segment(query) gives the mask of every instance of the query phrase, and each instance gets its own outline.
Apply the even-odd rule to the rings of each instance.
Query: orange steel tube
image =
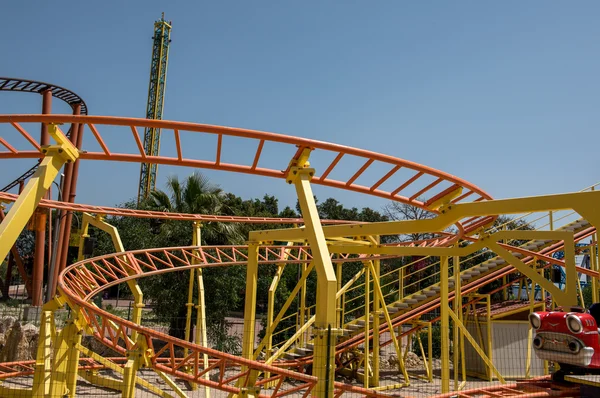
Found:
[[[218,222],[252,223],[267,224],[301,224],[305,222],[302,218],[260,217],[232,216],[227,216],[181,213],[177,213],[119,208],[62,202],[53,200],[42,199],[39,204],[39,207],[91,213],[107,215],[112,215],[145,218],[154,218],[191,221]],[[342,220],[322,220],[323,224],[360,224],[364,222]],[[15,202],[19,195],[4,192],[0,192],[0,200]],[[455,235],[442,233],[451,237]]]
[[[69,243],[72,213],[68,211],[63,210],[57,214],[61,219],[60,227],[58,233],[58,242],[55,248],[56,252],[56,261],[53,274],[52,283],[53,286],[49,286],[50,292],[50,297],[54,297],[56,290],[56,283],[59,272],[64,268],[64,264],[66,264],[68,252],[68,245]],[[72,181],[75,164],[71,163],[67,163],[65,167],[63,183],[61,189],[61,200],[69,203],[71,196]],[[71,126],[71,133],[70,140],[73,144],[77,143],[80,130],[83,125],[75,122]],[[73,114],[78,115],[81,110],[81,104],[76,104],[73,109]]]
[[[68,250],[68,245],[70,234],[73,214],[70,210],[67,214],[66,221],[65,241],[63,244],[64,252],[63,250],[60,266],[60,272],[66,267]],[[69,204],[75,202],[79,165],[79,158],[73,163],[68,200]],[[81,148],[83,135],[83,125],[80,124],[74,132],[75,134],[72,141],[78,149]]]
[[[0,123],[15,123],[15,121],[28,122],[41,122],[39,121],[70,123],[77,122],[91,124],[123,126],[154,127],[164,129],[194,132],[223,135],[276,142],[302,146],[362,157],[372,158],[378,161],[394,165],[399,163],[403,166],[438,177],[442,177],[446,180],[460,184],[464,188],[474,191],[481,195],[486,199],[491,199],[491,196],[473,184],[447,173],[410,161],[369,151],[321,141],[252,130],[184,122],[102,116],[41,115],[0,115]],[[105,152],[102,158],[106,160],[110,159],[109,153]],[[165,157],[149,157],[157,160],[170,159]],[[131,157],[140,163],[141,155]],[[82,159],[90,158],[82,154]],[[90,126],[93,132],[95,127]],[[280,178],[285,177],[280,174]]]
[[[43,304],[42,295],[43,282],[45,246],[46,226],[47,214],[39,210],[35,212],[35,234],[36,236],[35,241],[34,264],[32,276],[32,289],[31,293],[32,301],[32,306],[38,307]]]
[[[45,253],[46,227],[46,222],[47,218],[45,213],[38,211],[34,214],[35,220],[35,242],[34,261],[32,273],[32,289],[31,293],[32,301],[32,305],[37,307],[43,305],[42,294]],[[52,93],[49,89],[42,93],[42,114],[50,114],[52,107]],[[40,143],[40,147],[49,145],[50,141],[47,125],[42,122],[41,126]],[[50,198],[47,191],[46,198]]]

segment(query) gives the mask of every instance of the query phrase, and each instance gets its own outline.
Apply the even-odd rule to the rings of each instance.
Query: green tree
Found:
[[[142,204],[144,208],[169,212],[215,215],[227,214],[227,210],[224,204],[225,195],[219,187],[211,183],[205,176],[198,172],[195,172],[182,181],[175,177],[169,177],[166,185],[167,191],[157,190],[152,192],[148,200]],[[210,268],[203,271],[207,312],[208,333],[216,347],[223,348],[229,325],[225,320],[231,310],[239,306],[241,299],[240,291],[243,290],[245,271],[239,266]],[[145,296],[153,302],[155,314],[159,319],[170,323],[170,335],[182,338],[184,334],[189,279],[180,272],[175,272],[149,278],[143,281]],[[153,228],[158,234],[156,241],[162,247],[192,245],[192,222],[168,220]],[[223,245],[242,244],[243,238],[238,225],[230,223],[208,222],[202,224],[201,237],[203,245]]]

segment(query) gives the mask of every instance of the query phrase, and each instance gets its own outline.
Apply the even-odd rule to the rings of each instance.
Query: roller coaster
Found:
[[[492,335],[476,337],[466,320],[484,302],[489,308],[491,294],[506,294],[514,284],[549,298],[540,303],[530,296],[528,309],[576,306],[584,301],[577,274],[590,275],[594,303],[598,301],[597,227],[600,223],[599,194],[593,186],[579,192],[497,200],[475,185],[453,175],[400,158],[331,143],[247,129],[182,122],[88,115],[79,105],[76,114],[26,114],[0,115],[0,160],[28,159],[39,160],[19,194],[0,193],[0,202],[14,202],[0,226],[0,258],[5,258],[36,209],[57,209],[64,212],[83,212],[88,223],[109,232],[116,243],[114,254],[84,259],[57,270],[56,293],[42,308],[39,343],[35,360],[0,364],[0,396],[75,397],[80,380],[120,392],[123,397],[134,397],[141,387],[159,396],[207,396],[218,391],[234,396],[422,396],[410,388],[418,379],[439,386],[429,395],[471,397],[526,396],[580,396],[579,384],[551,382],[548,370],[540,377],[529,374],[512,383],[500,372],[491,353]],[[52,200],[44,196],[62,167],[83,161],[128,162],[190,167],[276,178],[295,187],[302,219],[202,215],[116,208]],[[208,347],[202,273],[207,268],[241,266],[246,268],[242,353],[240,357]],[[313,193],[314,184],[376,197],[427,210],[433,218],[372,223],[319,219]],[[143,305],[142,279],[173,272],[190,274],[190,290],[185,340],[140,324]],[[119,246],[118,231],[102,220],[103,215],[177,220],[195,223],[192,247],[152,248],[130,252]],[[289,225],[277,228],[250,232],[245,246],[200,246],[201,224],[208,221]],[[97,306],[92,299],[109,288],[125,283],[130,287],[135,301],[132,319],[124,319]],[[264,338],[256,338],[258,271],[269,264],[278,266],[270,290]],[[273,297],[284,268],[294,264],[302,270],[297,284],[276,314]],[[472,347],[483,364],[489,385],[467,389],[465,347]],[[146,153],[139,133],[145,129],[160,129],[164,143],[170,139],[176,153],[156,155]],[[426,375],[412,375],[404,362],[412,341],[419,341]],[[432,371],[431,330],[440,324],[441,359],[439,376]],[[122,356],[108,359],[81,344],[84,333]],[[391,347],[397,358],[392,378],[382,376],[381,349]],[[537,228],[528,230],[510,229],[497,221],[500,215],[516,215]],[[592,247],[590,269],[575,265],[576,244]],[[213,141],[214,147],[200,151],[181,143],[199,136]],[[413,234],[428,233],[427,239],[382,243],[382,237]],[[40,143],[32,136],[31,127],[43,125],[55,143]],[[560,287],[548,279],[546,270],[554,267],[565,270]],[[196,334],[192,337],[193,284],[198,285]],[[69,318],[60,330],[55,323],[56,310],[69,307]],[[165,382],[158,384],[142,377],[143,369],[150,369]],[[311,272],[316,274],[316,292],[308,292],[306,281]],[[231,152],[240,148],[249,148],[246,164]],[[353,276],[343,272],[348,264],[363,264]],[[60,128],[66,125],[80,134],[68,138]],[[429,333],[429,353],[424,350],[420,334]],[[294,324],[281,339],[284,319]],[[430,259],[425,269],[412,266],[424,258]],[[17,378],[29,384],[24,387],[8,383]],[[98,373],[106,368],[116,373],[116,378]],[[133,145],[112,146],[106,143],[128,141]],[[317,297],[313,306],[306,302],[310,293]],[[300,303],[297,311],[290,307],[295,298]],[[531,364],[531,350],[525,347],[527,359]],[[381,271],[386,261],[396,264]],[[187,381],[187,392],[178,381]]]

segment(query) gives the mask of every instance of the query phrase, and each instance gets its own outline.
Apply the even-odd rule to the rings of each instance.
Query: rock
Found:
[[[36,329],[34,325],[29,325],[24,331],[24,329],[19,322],[15,322],[6,335],[5,344],[0,353],[0,362],[12,362],[17,361],[30,360],[35,358],[35,349],[32,351],[30,344],[31,340],[37,341],[36,331],[33,331],[30,326]]]
[[[32,324],[27,324],[22,327],[24,341],[28,343],[29,347],[29,353],[32,359],[35,359],[37,354],[37,349],[39,338],[39,328]]]
[[[0,333],[5,334],[10,330],[17,320],[17,318],[12,316],[5,316],[7,317],[0,318]]]
[[[421,359],[414,353],[412,352],[408,352],[406,359],[405,364],[407,368],[419,368],[423,367],[423,363]]]
[[[409,352],[406,356],[405,364],[406,368],[415,369],[423,368],[423,362],[414,352]],[[396,368],[398,365],[398,360],[396,355],[392,354],[388,356],[388,360],[387,360],[389,368]]]

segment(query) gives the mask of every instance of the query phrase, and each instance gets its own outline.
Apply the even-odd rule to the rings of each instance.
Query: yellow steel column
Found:
[[[598,263],[596,255],[597,249],[597,234],[592,235],[592,240],[589,250],[591,270],[598,272],[600,267],[598,267]],[[598,278],[592,277],[592,299],[593,303],[598,303]]]
[[[77,148],[68,140],[55,124],[48,124],[48,133],[54,138],[58,145],[46,146],[42,147],[42,151],[45,156],[39,166],[37,170],[30,179],[4,219],[0,224],[0,259],[4,259],[16,241],[21,232],[34,212],[38,204],[54,180],[60,170],[65,163],[75,161],[79,155]]]
[[[253,359],[255,339],[255,322],[256,300],[257,289],[258,269],[258,253],[259,247],[256,242],[250,242],[248,246],[248,257],[246,283],[245,303],[244,312],[244,333],[242,343],[242,356],[247,359]],[[243,367],[242,372],[246,371],[248,367]]]
[[[306,277],[302,283],[300,294],[300,313],[299,315],[301,320],[300,323],[300,328],[302,328],[309,317],[306,313]],[[300,336],[300,346],[304,346],[306,342],[306,334],[302,333]],[[302,274],[306,273],[307,262],[302,262],[301,270],[302,268]],[[306,261],[307,256],[306,252],[303,252],[301,258]]]
[[[137,372],[141,366],[141,360],[136,353],[128,354],[128,359],[124,367],[123,377],[123,381],[122,398],[134,398],[135,394],[136,376]]]
[[[186,304],[187,310],[186,315],[185,338],[184,336],[185,341],[190,341],[192,311],[194,306],[193,300],[194,282],[194,276],[195,270],[191,268],[190,273],[188,287],[188,299]],[[184,348],[184,357],[188,356],[188,348]]]
[[[365,321],[364,328],[364,333],[365,337],[363,345],[364,349],[363,365],[364,371],[363,385],[365,388],[369,388],[369,382],[370,358],[369,354],[370,348],[370,344],[369,333],[371,328],[370,311],[370,268],[368,267],[368,263],[364,263],[365,268],[364,299],[364,317]],[[400,356],[399,359],[400,362]]]
[[[441,339],[441,369],[442,393],[446,393],[450,392],[449,349],[449,307],[447,299],[449,295],[448,277],[449,273],[448,266],[448,257],[440,257],[440,277],[441,281],[440,298],[440,317]]]
[[[404,297],[404,282],[405,268],[406,267],[402,266],[399,271],[399,291],[398,300],[402,300]]]
[[[338,332],[335,328],[336,324],[336,291],[337,283],[335,274],[314,198],[310,182],[315,171],[308,168],[308,157],[310,153],[310,149],[304,149],[298,160],[294,160],[287,178],[288,182],[295,185],[303,218],[305,222],[305,232],[311,251],[317,274],[316,318],[314,327],[315,339],[313,370],[313,374],[318,380],[316,387],[312,392],[313,396],[321,398],[332,397],[334,392],[335,354],[335,343]]]
[[[525,377],[528,378],[530,377],[531,366],[532,356],[532,345],[531,343],[533,338],[532,336],[533,330],[530,324],[528,331],[528,336],[527,353],[525,371]],[[531,279],[531,285],[530,283],[531,288],[529,294],[529,306],[530,314],[535,311],[535,284]],[[536,259],[534,256],[534,261],[533,263],[535,268]]]
[[[51,346],[52,342],[51,323],[53,316],[53,311],[44,310],[42,313],[39,334],[37,351],[34,378],[32,390],[32,396],[36,398],[43,398],[50,393],[51,365],[51,357],[52,351]]]
[[[488,369],[489,368],[488,372],[490,376],[489,380],[492,381],[492,375],[494,370],[493,365],[493,352],[492,341],[491,318],[491,296],[487,294],[486,303],[486,321],[487,343],[487,356],[489,359]]]
[[[208,348],[207,333],[204,288],[202,270],[200,267],[197,271],[198,299],[196,326],[196,330],[195,343],[200,345],[203,347]],[[203,365],[204,369],[209,368],[209,363],[208,354],[203,354]],[[210,398],[210,388],[205,385],[205,397]],[[205,379],[209,380],[209,373],[207,372],[204,376]]]
[[[373,357],[372,361],[373,375],[372,386],[379,386],[380,362],[379,354],[380,348],[380,339],[379,332],[381,308],[380,307],[385,305],[384,297],[376,293],[373,296],[373,339],[372,343]],[[381,286],[380,275],[380,260],[377,259],[373,261],[374,274],[373,272],[373,279],[377,281],[377,285]],[[379,236],[375,236],[375,241],[379,244],[380,240]],[[393,329],[390,330],[393,334]]]
[[[62,397],[67,394],[70,397],[75,397],[75,390],[77,374],[77,370],[79,362],[79,350],[75,347],[81,342],[81,331],[77,325],[75,319],[69,319],[64,327],[58,336],[56,346],[55,344],[50,386],[50,396],[55,397]]]
[[[336,305],[337,305],[337,326],[335,327],[342,328],[344,323],[342,317],[342,310],[343,312],[342,303],[342,297],[338,297]],[[337,289],[338,293],[341,289],[342,285],[342,263],[340,262],[336,264],[336,269]]]
[[[184,337],[186,341],[190,341],[191,330],[191,326],[192,314],[194,305],[193,301],[194,281],[194,276],[195,270],[191,268],[188,286],[188,299],[186,305],[187,309],[186,316],[185,337]],[[201,246],[201,223],[193,221],[192,226],[193,224],[192,243],[193,246]],[[193,257],[191,261],[192,264],[198,264],[197,259]],[[188,355],[188,349],[184,347],[184,357]]]
[[[116,251],[120,253],[125,251],[118,229],[114,226],[104,221],[102,216],[99,215],[93,216],[87,213],[83,213],[82,222],[82,228],[85,232],[80,240],[79,253],[79,260],[83,260],[83,238],[87,233],[90,224],[91,225],[109,234]],[[142,313],[144,307],[143,300],[143,292],[138,284],[137,280],[130,280],[126,282],[134,297],[134,303],[132,317],[132,322],[139,324],[141,323]],[[134,342],[137,340],[137,331],[131,331],[131,338]],[[122,256],[123,261],[128,262],[135,257],[130,257]],[[133,271],[129,270],[127,271],[133,274]]]
[[[81,262],[84,258],[83,249],[84,251],[84,239],[88,237],[89,237],[89,227],[90,223],[86,219],[86,215],[90,217],[87,213],[83,213],[81,231],[80,240],[79,238],[78,255],[77,260]]]
[[[381,308],[385,319],[391,334],[393,344],[395,348],[398,359],[399,364],[399,368],[405,379],[405,385],[410,385],[409,377],[406,370],[405,363],[400,344],[397,338],[395,333],[393,333],[393,326],[392,321],[386,306],[384,304]],[[382,301],[384,300],[383,293],[378,279],[373,279],[374,291],[374,295],[379,295]],[[373,263],[370,261],[367,262],[371,268],[372,273],[375,274],[374,269]],[[408,345],[407,350],[408,352]]]
[[[462,311],[461,280],[460,275],[460,256],[453,256],[453,272],[455,284],[455,293],[453,310],[457,315]],[[459,360],[460,348],[461,333],[456,322],[453,322],[453,352],[454,386],[454,390],[458,391],[459,388],[458,377]],[[465,360],[462,357],[460,360]]]
[[[275,276],[274,276],[268,292],[267,315],[267,321],[266,328],[270,329],[273,323],[274,309],[275,294],[277,287],[282,275],[284,270],[285,264],[279,264]],[[272,353],[273,335],[271,331],[266,337],[266,358],[267,360],[271,357]],[[265,375],[265,378],[269,378],[271,374],[267,372]],[[270,383],[269,386],[273,386]]]

